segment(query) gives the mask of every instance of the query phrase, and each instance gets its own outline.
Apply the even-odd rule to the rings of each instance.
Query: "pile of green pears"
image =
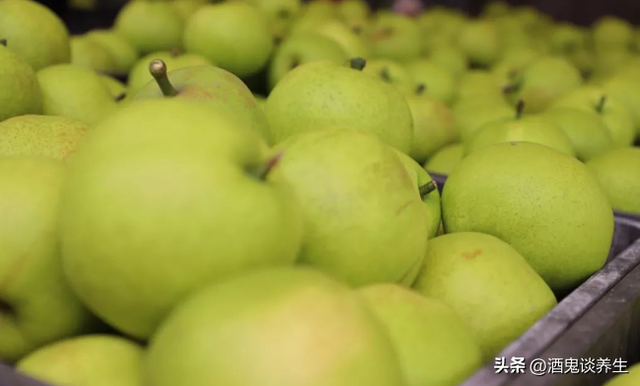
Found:
[[[1,0],[0,5],[0,361],[52,385],[117,386],[443,386],[460,384],[552,309],[557,301],[605,265],[612,242],[615,210],[640,214],[640,149],[633,146],[640,133],[640,32],[621,19],[603,18],[590,29],[556,22],[534,10],[492,2],[477,19],[451,9],[433,8],[412,19],[383,9],[373,12],[363,0],[328,1],[274,0],[133,0],[125,5],[111,28],[72,37],[57,15],[32,0]],[[441,195],[429,172],[450,175]]]

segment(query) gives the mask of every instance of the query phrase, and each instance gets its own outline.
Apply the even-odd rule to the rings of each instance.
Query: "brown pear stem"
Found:
[[[114,100],[117,102],[119,102],[125,99],[128,93],[124,92],[115,97]]]
[[[178,48],[172,48],[169,53],[171,57],[177,57],[181,55],[181,50]]]
[[[383,81],[384,80],[386,82],[391,82],[391,77],[389,71],[387,67],[383,67],[380,71],[380,75]]]
[[[293,57],[290,66],[290,70],[292,70],[298,67],[301,63],[300,59],[297,57]]]
[[[278,165],[283,156],[283,152],[279,152],[268,159],[264,164],[260,165],[250,172],[255,177],[260,180],[265,180],[270,172],[274,168]]]
[[[514,84],[510,84],[506,86],[505,85],[502,89],[502,92],[505,94],[510,94],[518,91],[519,87],[518,85]]]
[[[596,111],[600,114],[602,114],[606,103],[607,101],[607,97],[606,95],[602,95],[597,105],[596,106]]]
[[[416,87],[415,94],[418,96],[424,95],[427,89],[427,85],[423,83],[421,83]]]
[[[5,315],[15,315],[15,311],[13,307],[8,303],[7,302],[0,299],[0,315],[4,314]]]
[[[432,180],[427,183],[426,184],[419,187],[419,194],[420,192],[421,199],[423,199],[428,195],[439,188],[436,181]]]
[[[1,45],[5,47],[7,46],[7,39],[0,39],[0,45]]]
[[[154,60],[150,63],[149,70],[151,74],[156,81],[162,92],[166,97],[172,97],[178,95],[178,92],[173,86],[170,82],[167,75],[167,68],[165,62],[158,59]]]
[[[361,71],[365,68],[366,64],[366,60],[362,58],[358,57],[354,58],[353,57],[350,61],[350,67],[353,69]]]
[[[525,105],[524,99],[523,101],[522,99],[518,101],[516,107],[516,119],[520,119],[522,116],[524,111]]]

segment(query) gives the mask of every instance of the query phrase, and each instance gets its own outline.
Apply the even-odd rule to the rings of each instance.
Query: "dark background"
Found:
[[[559,20],[568,21],[581,25],[587,26],[591,24],[601,16],[612,15],[627,19],[637,25],[640,25],[640,0],[509,0],[508,2],[514,5],[531,5]],[[72,33],[81,33],[92,28],[107,28],[111,26],[118,9],[125,0],[100,0],[101,10],[91,13],[75,11],[67,9],[64,0],[40,0],[62,16],[67,23]],[[471,14],[477,14],[489,0],[422,0],[427,6],[439,4],[462,9]],[[371,5],[375,7],[389,5],[392,0],[368,0]]]

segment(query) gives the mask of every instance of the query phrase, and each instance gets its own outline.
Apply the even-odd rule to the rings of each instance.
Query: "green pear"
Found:
[[[527,116],[523,116],[524,103],[520,103],[517,108],[516,117],[511,119],[493,121],[481,127],[466,144],[466,154],[471,154],[495,144],[507,142],[532,142],[550,147],[572,157],[575,157],[575,151],[571,141],[567,134],[552,121],[542,116],[535,115]]]
[[[610,51],[620,49],[627,50],[631,48],[633,44],[634,34],[633,26],[627,21],[622,19],[610,16],[606,16],[599,19],[593,26],[593,42],[595,50],[604,54]]]
[[[462,74],[457,80],[457,88],[456,92],[458,99],[458,104],[464,103],[467,101],[473,101],[474,105],[477,102],[490,100],[502,102],[504,105],[506,102],[503,93],[496,79],[495,75],[488,71],[482,70],[469,70]]]
[[[189,52],[201,55],[217,65],[241,77],[252,75],[261,70],[267,63],[273,48],[273,42],[271,36],[267,17],[256,8],[241,2],[229,2],[204,6],[197,11],[188,21],[184,33],[184,41],[185,47]]]
[[[0,122],[0,156],[21,156],[48,157],[60,160],[65,160],[73,153],[89,128],[85,123],[64,117],[33,115],[23,115]]]
[[[429,51],[428,59],[432,62],[440,66],[449,70],[455,77],[459,77],[467,70],[468,66],[467,58],[460,49],[450,45],[440,46],[434,48]]]
[[[264,143],[257,133],[242,128],[235,119],[203,105],[173,98],[130,102],[90,131],[70,160],[61,203],[61,236],[65,271],[71,285],[86,304],[107,322],[131,336],[148,338],[172,308],[187,294],[203,285],[243,270],[292,264],[297,256],[301,235],[301,219],[297,201],[288,186],[268,179],[271,170],[277,162],[276,158],[266,160]],[[251,243],[244,241],[251,234]]]
[[[465,151],[463,144],[455,143],[442,148],[427,160],[423,168],[429,172],[447,175],[451,173],[459,163],[463,160]]]
[[[509,96],[512,101],[516,103],[521,100],[525,102],[525,112],[530,113],[538,113],[544,111],[556,100],[571,91],[579,87],[582,83],[582,78],[580,72],[569,62],[565,59],[557,57],[546,57],[535,61],[526,67],[519,73],[512,77],[509,84],[505,85],[505,91]]]
[[[411,179],[404,166],[392,149],[369,133],[339,127],[301,134],[292,137],[276,148],[284,153],[280,166],[273,174],[275,180],[289,181],[302,202],[306,230],[299,261],[303,264],[316,266],[353,285],[364,285],[379,282],[399,282],[412,272],[423,258],[430,229],[428,211],[422,200],[420,186]],[[425,193],[435,188],[430,179],[423,189]]]
[[[0,1],[0,39],[6,39],[9,43],[9,49],[25,60],[36,71],[55,64],[66,63],[70,62],[70,47],[68,30],[61,19],[54,13],[46,7],[34,1]]]
[[[107,87],[111,95],[117,102],[125,99],[127,95],[127,86],[119,80],[113,77],[108,75],[100,74],[100,78]]]
[[[365,68],[363,69],[363,73],[371,75],[385,82],[390,84],[403,93],[406,94],[414,93],[417,89],[413,79],[407,70],[402,64],[390,59],[374,59],[367,61]]]
[[[329,38],[337,42],[343,49],[349,57],[360,57],[367,58],[371,56],[371,49],[367,40],[356,33],[345,24],[339,21],[330,21],[320,26],[316,31],[320,34]]]
[[[421,36],[420,29],[416,21],[406,16],[395,14],[386,14],[384,15],[378,15],[374,21],[369,32],[368,37],[372,47],[373,55],[378,58],[383,58],[401,61],[417,59],[421,53]]]
[[[64,166],[61,161],[45,158],[17,157],[0,158],[0,210],[3,214],[0,219],[0,295],[0,361],[15,361],[32,351],[50,342],[85,331],[94,323],[93,319],[68,286],[63,274],[57,234],[58,228],[58,201],[64,173]]]
[[[410,290],[395,284],[378,284],[362,288],[358,291],[388,331],[398,355],[408,386],[439,385],[458,385],[482,365],[480,348],[472,330],[454,311],[437,300],[426,298]]]
[[[423,202],[426,208],[429,221],[429,229],[428,234],[430,239],[437,236],[441,226],[441,211],[440,194],[436,183],[427,172],[417,162],[407,155],[394,149],[396,153],[412,180],[414,185],[420,187],[419,192]],[[415,277],[409,280],[408,286],[414,281]]]
[[[170,2],[149,0],[136,0],[126,3],[116,18],[114,28],[118,34],[122,35],[141,55],[157,51],[176,49],[182,48],[182,42],[184,23],[179,14],[175,12]]]
[[[512,84],[514,80],[521,76],[522,71],[528,66],[540,58],[542,54],[538,51],[529,47],[515,47],[506,49],[502,57],[493,67],[491,71],[495,78],[495,82],[501,86],[503,90],[511,84]]]
[[[269,22],[271,31],[274,36],[283,37],[289,29],[290,25],[294,19],[298,16],[302,9],[303,4],[301,0],[245,0],[250,4],[254,5],[265,14]]]
[[[168,68],[175,70],[186,67],[208,65],[213,64],[203,57],[198,55],[185,53],[184,55],[177,51],[162,51],[146,55],[138,60],[133,66],[129,74],[127,87],[128,86],[128,95],[134,95],[144,86],[154,79],[149,71],[149,65],[151,61],[160,59],[164,61]]]
[[[362,72],[365,62],[361,59],[352,59],[349,65],[338,65],[325,61],[306,64],[298,67],[286,75],[272,91],[267,101],[266,111],[274,141],[278,143],[295,134],[338,126],[365,130],[377,135],[387,144],[406,153],[410,150],[413,133],[411,112],[405,100],[400,93],[391,86]]]
[[[455,118],[456,130],[464,143],[470,141],[478,130],[485,125],[494,121],[512,118],[514,115],[514,110],[507,102],[501,99],[485,98],[468,98],[455,104],[452,110]]]
[[[95,30],[85,35],[87,39],[100,45],[110,54],[112,59],[115,63],[113,74],[120,75],[127,75],[138,58],[138,53],[135,47],[119,34],[111,30]],[[179,0],[174,3],[190,3],[186,0]]]
[[[611,135],[605,123],[599,115],[594,112],[580,110],[575,108],[565,107],[553,107],[543,113],[544,118],[552,122],[568,136],[575,151],[577,158],[584,162],[614,147],[614,143]]]
[[[337,16],[337,7],[334,3],[326,1],[314,1],[310,2],[306,2],[301,11],[292,22],[288,31],[291,35],[299,33],[309,33],[314,32],[321,26],[330,21],[336,20]]]
[[[0,77],[0,122],[12,117],[27,114],[36,114],[42,112],[42,96],[36,75],[30,65],[17,55],[10,51],[6,46],[10,44],[5,40],[0,40],[0,63],[2,70]],[[0,3],[0,10],[1,8],[3,3]]]
[[[442,102],[434,98],[416,94],[411,95],[407,95],[406,99],[412,114],[414,131],[412,147],[409,155],[418,162],[422,164],[440,149],[456,141],[458,136],[455,127],[455,119],[451,109]]]
[[[98,74],[91,70],[67,64],[62,64],[49,67],[38,72],[37,77],[41,87],[43,100],[43,114],[48,115],[56,115],[76,119],[92,125],[111,113],[116,108],[116,104],[107,87],[103,82]]]
[[[606,193],[614,209],[626,212],[640,214],[640,199],[637,193],[640,185],[640,148],[636,147],[631,147],[612,150],[590,160],[586,164],[590,171],[594,174]]]
[[[270,88],[274,88],[277,84],[288,72],[302,64],[326,60],[341,64],[348,60],[349,57],[343,47],[335,41],[325,36],[315,33],[299,33],[286,38],[275,51],[269,67],[268,75]]]
[[[595,112],[602,117],[617,147],[624,147],[632,145],[636,136],[636,131],[631,113],[624,104],[613,97],[607,94],[606,90],[600,87],[592,86],[584,86],[568,94],[555,102],[554,107],[572,107],[591,112]]]
[[[241,80],[229,72],[217,67],[209,66],[188,67],[167,72],[166,64],[161,60],[155,60],[150,63],[150,70],[157,82],[151,82],[144,87],[134,96],[134,100],[140,100],[158,98],[177,98],[185,100],[203,103],[212,108],[225,113],[237,120],[245,128],[257,131],[269,144],[271,142],[267,119],[262,109],[260,109],[251,92]]]
[[[587,35],[578,27],[568,23],[561,23],[555,26],[554,26],[549,37],[549,47],[551,53],[562,55],[570,55],[581,49],[585,48],[587,45]]]
[[[454,101],[456,88],[455,78],[454,74],[447,69],[429,60],[423,59],[407,63],[405,67],[415,82],[417,88],[420,84],[425,86],[424,94],[439,100],[449,105]]]
[[[367,20],[370,16],[371,10],[369,5],[366,1],[362,0],[345,0],[338,3],[337,8],[338,16],[343,20],[347,22],[354,21],[360,21]]]
[[[191,16],[196,13],[198,9],[207,4],[208,4],[208,0],[172,0],[171,5],[173,9],[179,16],[183,23],[186,23]]]
[[[106,47],[99,42],[91,40],[84,36],[75,36],[70,39],[71,49],[71,64],[75,66],[97,71],[98,72],[109,74],[117,74],[117,64],[114,57]]]
[[[498,60],[501,53],[502,47],[501,38],[495,25],[490,20],[478,20],[476,21],[470,21],[463,25],[459,32],[458,41],[458,46],[473,65],[483,67],[488,67]]]
[[[124,338],[106,335],[88,335],[79,337],[62,340],[44,347],[22,359],[17,365],[17,371],[39,380],[58,386],[72,385],[95,386],[108,386],[112,385],[127,386],[140,386],[142,382],[144,351],[141,346]]]
[[[574,288],[603,266],[607,258],[612,239],[614,223],[612,209],[604,192],[587,168],[578,160],[545,146],[526,142],[513,142],[494,145],[466,157],[449,176],[442,195],[443,221],[447,233],[478,232],[494,235],[511,245],[522,255],[554,291],[566,291]]]
[[[637,136],[640,137],[640,80],[636,80],[630,77],[622,76],[616,76],[606,81],[603,85],[603,87],[607,94],[619,101],[626,106],[629,111],[632,115],[637,132]]]
[[[145,379],[155,386],[208,386],[213,384],[231,386],[249,385],[272,386],[351,386],[357,384],[372,386],[405,386],[398,359],[387,332],[360,296],[346,287],[321,273],[303,268],[279,268],[247,273],[206,287],[178,306],[153,337],[146,360]],[[176,352],[180,352],[180,360],[176,360]]]
[[[637,56],[626,50],[618,49],[620,50],[610,50],[605,53],[598,54],[593,56],[594,62],[591,69],[590,79],[596,83],[605,81],[609,78],[615,76],[620,73],[626,68],[635,65],[634,60]]]
[[[615,376],[610,380],[603,386],[633,386],[637,385],[640,381],[640,365],[638,364],[631,366],[624,370],[628,371],[628,375],[623,373]]]
[[[490,361],[507,345],[516,339],[557,304],[556,298],[550,288],[519,253],[510,245],[496,237],[487,234],[468,232],[461,232],[441,236],[429,242],[424,264],[414,287],[421,294],[441,301],[452,308],[472,329],[481,347],[484,361]]]

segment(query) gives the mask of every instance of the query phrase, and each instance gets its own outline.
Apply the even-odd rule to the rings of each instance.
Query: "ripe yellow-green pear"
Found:
[[[170,2],[173,9],[178,15],[182,21],[184,23],[204,5],[208,4],[208,0],[174,0]]]
[[[318,33],[335,41],[342,47],[349,57],[361,57],[366,58],[371,57],[371,49],[367,40],[355,32],[342,22],[336,20],[321,25],[317,30]]]
[[[429,60],[422,59],[407,63],[405,67],[414,81],[415,86],[414,90],[421,86],[424,86],[423,94],[439,100],[449,105],[453,102],[455,98],[456,86],[454,74],[447,69]]]
[[[347,23],[352,22],[358,22],[366,20],[369,18],[371,11],[369,5],[366,1],[362,0],[345,0],[338,3],[337,8],[338,16]]]
[[[484,70],[469,70],[462,74],[457,80],[457,89],[456,93],[458,97],[458,103],[470,101],[474,102],[490,100],[498,101],[506,103],[504,96],[499,83],[496,78],[491,72]]]
[[[17,365],[17,370],[34,378],[55,386],[79,385],[86,386],[140,386],[143,382],[144,349],[138,344],[121,337],[105,335],[87,335],[59,341],[46,346],[23,358]]]
[[[567,107],[552,107],[543,113],[544,118],[552,122],[568,136],[575,151],[577,158],[584,162],[614,147],[614,143],[611,135],[605,123],[599,115],[593,112]]]
[[[117,105],[109,90],[97,73],[91,70],[67,64],[62,64],[49,67],[39,71],[37,77],[42,91],[43,111],[44,115],[53,115],[76,119],[91,125],[96,123],[113,112]]]
[[[536,143],[550,147],[570,156],[575,157],[575,151],[571,141],[567,134],[552,121],[543,116],[533,115],[521,115],[524,108],[524,103],[520,103],[515,114],[515,118],[493,121],[481,127],[466,144],[466,153],[471,154],[495,144],[507,142],[529,142]]]
[[[582,78],[580,72],[570,63],[566,60],[558,57],[546,57],[537,60],[522,69],[522,71],[515,75],[505,89],[510,99],[515,103],[521,100],[525,102],[525,113],[538,113],[544,111],[556,100],[571,91],[579,87],[582,83]]]
[[[53,341],[84,332],[93,325],[94,320],[69,287],[63,274],[58,237],[58,206],[60,190],[64,176],[64,164],[60,161],[42,157],[16,157],[0,158],[0,221],[0,283],[0,331],[0,360],[6,362],[15,361],[34,350]]]
[[[64,117],[33,115],[25,115],[16,117],[0,122],[0,156],[21,156],[48,157],[60,160],[65,160],[73,153],[89,128],[85,123]]]
[[[620,374],[614,377],[603,386],[634,386],[640,383],[640,365],[637,364],[628,368],[627,367],[628,374]]]
[[[371,26],[368,36],[373,52],[374,57],[379,58],[384,58],[402,61],[417,59],[421,53],[421,36],[420,29],[415,20],[403,15],[395,14],[378,14]]]
[[[472,64],[483,67],[489,67],[498,60],[501,53],[502,47],[501,38],[495,25],[490,20],[474,20],[464,24],[459,32],[458,43],[459,47]]]
[[[2,72],[0,76],[0,122],[12,117],[27,114],[39,114],[42,110],[42,97],[36,74],[28,63],[7,48],[10,43],[7,40],[0,38],[0,61],[2,68]]]
[[[500,239],[487,234],[468,232],[463,232],[444,235],[430,241],[422,269],[414,286],[415,290],[424,295],[441,301],[452,308],[460,317],[470,325],[481,347],[484,361],[489,361],[503,348],[522,334],[557,304],[556,298],[550,288],[515,249]]]
[[[277,158],[266,158],[264,141],[253,131],[245,129],[229,116],[204,105],[172,98],[132,102],[122,107],[88,133],[67,166],[68,172],[61,201],[61,235],[64,267],[70,284],[89,307],[110,324],[132,336],[148,338],[173,307],[192,291],[221,278],[244,270],[292,264],[297,257],[302,229],[302,222],[297,200],[287,185],[271,180],[270,173],[277,163]]]
[[[429,172],[447,175],[451,173],[464,157],[465,150],[463,144],[455,143],[441,149],[437,152],[428,160],[424,166],[425,170]]]
[[[55,64],[68,63],[70,59],[70,52],[69,33],[63,21],[54,13],[46,7],[36,1],[0,1],[0,39],[6,39],[10,50],[14,52],[28,63],[36,71]]]
[[[469,325],[448,307],[437,300],[426,298],[408,289],[395,284],[378,284],[362,288],[358,291],[388,331],[397,353],[408,386],[439,385],[458,385],[482,365],[482,361],[480,347]]]
[[[169,69],[174,70],[186,67],[208,65],[212,64],[202,56],[188,53],[181,54],[179,51],[162,51],[149,54],[139,59],[133,66],[128,77],[128,95],[135,95],[141,88],[154,79],[149,71],[149,65],[154,60],[163,60]]]
[[[464,143],[472,139],[476,131],[485,125],[494,121],[508,119],[514,117],[514,108],[502,99],[484,98],[469,98],[457,102],[452,109],[454,116],[456,129]]]
[[[416,92],[416,86],[411,76],[405,67],[396,61],[389,59],[373,59],[367,61],[365,68],[363,69],[363,73],[371,75],[383,81],[392,85],[401,92],[407,94]]]
[[[606,16],[598,20],[593,27],[593,42],[595,50],[602,54],[616,50],[628,50],[633,46],[634,32],[633,26],[627,21],[616,17]]]
[[[469,232],[479,232],[494,235],[514,247],[542,277],[554,291],[571,290],[603,266],[607,258],[613,235],[613,211],[603,190],[584,164],[574,158],[542,145],[524,142],[498,144],[467,156],[449,176],[442,195],[443,217],[444,227],[448,233]]]
[[[157,81],[146,85],[134,96],[135,100],[158,98],[176,98],[204,104],[211,108],[224,113],[237,120],[242,127],[253,130],[261,135],[267,143],[272,143],[266,117],[262,109],[260,109],[251,92],[241,80],[231,73],[220,68],[208,65],[182,68],[168,73],[166,65],[162,60],[156,60],[151,62],[149,70]]]
[[[428,59],[434,63],[439,65],[447,69],[453,73],[455,77],[458,77],[466,71],[468,66],[467,59],[461,50],[451,45],[442,45],[429,50]]]
[[[290,183],[302,202],[305,231],[302,248],[298,259],[300,263],[317,267],[353,285],[363,285],[381,282],[399,282],[412,273],[423,257],[430,230],[430,220],[420,192],[420,187],[408,174],[404,165],[393,150],[373,135],[363,131],[339,127],[293,136],[275,149],[284,153],[281,163],[272,175],[275,180]],[[423,188],[426,192],[434,189],[430,179]]]
[[[145,379],[154,386],[208,386],[212,385],[275,386],[351,386],[358,384],[373,386],[406,386],[391,338],[359,295],[321,273],[304,268],[280,268],[247,273],[207,287],[179,305],[164,323],[151,342],[145,368]],[[175,353],[180,353],[178,361]]]
[[[184,23],[179,14],[175,11],[170,2],[166,1],[142,0],[136,0],[126,3],[119,13],[115,21],[114,29],[126,39],[141,55],[157,51],[180,49],[183,45],[183,35]]]
[[[102,73],[113,74],[117,73],[117,65],[114,57],[103,44],[89,39],[82,35],[82,36],[73,36],[70,41],[71,47],[71,64],[75,66],[97,71]]]
[[[135,47],[127,41],[124,37],[112,30],[96,30],[84,35],[91,41],[101,45],[107,50],[115,63],[115,69],[114,74],[119,75],[127,75],[138,58],[138,53]],[[178,0],[173,3],[189,3],[187,0]]]
[[[584,31],[583,31],[577,26],[567,23],[560,23],[552,28],[549,38],[549,48],[551,53],[562,55],[570,55],[584,48],[587,44],[587,37]]]
[[[379,136],[385,143],[406,153],[410,151],[413,133],[411,113],[406,101],[398,91],[388,84],[361,72],[366,63],[363,59],[356,58],[345,64],[340,65],[325,61],[306,64],[298,67],[286,75],[271,92],[267,101],[266,111],[274,141],[278,143],[295,134],[338,126],[364,130]]]
[[[409,155],[418,162],[422,164],[440,149],[456,141],[458,136],[455,127],[455,118],[450,108],[440,100],[428,96],[422,95],[419,92],[406,95],[406,99],[412,113],[414,133],[412,146]]]
[[[240,77],[250,76],[258,72],[266,65],[272,51],[273,43],[269,27],[267,16],[258,9],[250,5],[240,2],[223,2],[225,3],[207,5],[201,8],[190,18],[185,27],[184,34],[184,45],[188,52],[201,55],[210,61]]]
[[[505,51],[502,57],[493,67],[490,72],[496,77],[495,81],[503,90],[511,85],[516,77],[520,76],[524,68],[525,68],[540,58],[541,54],[540,52],[530,47],[516,46]]]
[[[441,225],[441,211],[440,194],[436,183],[427,172],[417,162],[407,155],[394,149],[397,155],[402,162],[414,185],[419,187],[419,192],[422,200],[427,210],[429,225],[429,229],[428,234],[429,238],[435,237],[440,229]],[[409,280],[412,284],[414,278]]]
[[[339,43],[328,37],[315,33],[299,33],[286,38],[275,51],[269,67],[268,78],[270,88],[274,88],[281,79],[290,71],[303,64],[320,61],[330,61],[338,64],[342,64],[347,61],[349,57],[344,49]]]
[[[601,116],[605,123],[611,135],[614,142],[617,147],[626,147],[632,145],[636,136],[636,131],[631,113],[624,104],[608,94],[603,88],[594,86],[584,86],[569,93],[554,103],[554,107],[571,107],[581,109],[585,111],[594,112]]]
[[[304,4],[302,10],[294,20],[293,19],[288,32],[291,35],[299,33],[315,32],[318,28],[328,22],[336,19],[337,15],[337,7],[335,3],[326,1],[313,1]]]
[[[636,147],[612,150],[590,160],[587,164],[588,167],[600,183],[607,195],[614,209],[621,211],[640,214],[640,198],[637,193],[640,186],[640,148]]]
[[[272,33],[275,37],[283,37],[287,32],[292,21],[298,16],[301,11],[303,4],[301,0],[248,0],[247,2],[257,7],[266,15],[269,22]]]
[[[603,87],[607,94],[614,98],[627,107],[627,108],[632,115],[637,132],[637,136],[640,137],[640,80],[634,79],[631,77],[619,75],[612,78],[603,83]]]

